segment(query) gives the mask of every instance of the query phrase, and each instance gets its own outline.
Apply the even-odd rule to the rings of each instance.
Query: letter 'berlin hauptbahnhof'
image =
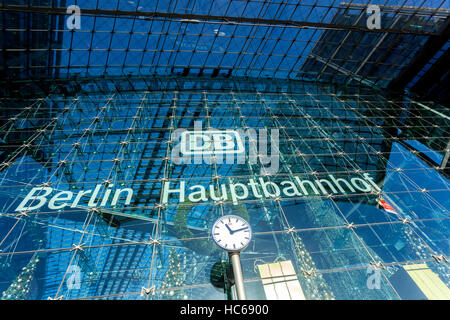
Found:
[[[187,188],[190,193],[186,197],[186,182],[182,180],[178,182],[179,187],[170,188],[172,182],[164,181],[162,193],[162,204],[167,204],[170,196],[178,195],[179,204],[187,200],[192,202],[221,201],[231,200],[233,204],[237,205],[239,200],[245,200],[252,194],[254,198],[297,197],[313,195],[344,194],[352,193],[381,191],[377,185],[367,172],[361,177],[353,177],[349,179],[337,178],[330,174],[328,179],[302,180],[297,176],[293,176],[291,180],[285,180],[277,183],[264,178],[255,179],[251,178],[247,183],[235,183],[221,184],[219,190],[213,184],[209,185],[209,191],[204,185],[194,185]],[[111,200],[110,198],[113,192],[112,185],[105,189],[99,184],[92,190],[81,191],[74,197],[74,193],[70,191],[61,191],[52,196],[48,203],[48,208],[52,210],[59,210],[69,206],[73,208],[77,207],[84,196],[90,195],[87,207],[96,207],[115,206],[121,197],[125,197],[125,205],[130,205],[134,191],[130,188],[116,189]],[[50,187],[34,187],[17,207],[15,211],[30,211],[39,209],[47,203],[47,198],[54,190]]]
[[[252,192],[254,198],[296,197],[307,196],[311,194],[316,195],[340,194],[356,193],[361,192],[366,193],[381,190],[373,180],[368,173],[364,173],[363,178],[357,177],[350,178],[350,182],[342,178],[337,178],[332,175],[327,176],[331,179],[302,180],[297,176],[293,176],[293,180],[284,180],[279,183],[267,181],[263,178],[255,179],[249,179],[247,183],[228,183],[228,189],[226,184],[221,184],[219,189],[211,183],[208,192],[204,185],[194,185],[188,188],[190,192],[187,198],[194,203],[199,202],[203,202],[211,200],[216,201],[223,201],[232,200],[233,204],[237,205],[239,200],[244,200],[248,198]],[[171,182],[164,182],[162,204],[167,204],[169,200],[169,196],[178,195],[180,204],[186,200],[186,186],[185,181],[179,181],[179,188],[170,188]]]

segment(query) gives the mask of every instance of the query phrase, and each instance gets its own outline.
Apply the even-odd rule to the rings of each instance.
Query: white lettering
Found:
[[[170,194],[175,193],[179,193],[180,195],[179,199],[180,202],[184,202],[185,200],[185,183],[184,181],[180,181],[180,188],[178,189],[170,189],[170,182],[165,182],[163,188],[163,195],[162,204],[167,204],[168,202],[169,193]]]
[[[73,193],[69,191],[61,191],[52,197],[49,202],[48,207],[49,209],[56,210],[61,209],[68,205],[67,203],[63,203],[58,205],[55,205],[55,202],[58,201],[68,201],[72,199],[73,195]]]
[[[240,183],[235,183],[237,184],[230,184],[230,191],[234,206],[235,205],[239,204],[238,203],[237,199],[238,200],[246,199],[247,198],[249,194],[248,192],[248,188],[244,184]],[[243,195],[239,196],[238,196],[236,191],[236,187],[238,187],[242,189],[243,191]]]
[[[193,193],[189,194],[188,199],[192,202],[208,201],[207,197],[206,196],[206,192],[205,187],[204,187],[201,185],[194,185],[189,188],[189,190],[199,189],[199,191],[191,192]],[[197,196],[198,194],[198,198]]]
[[[208,193],[206,186],[196,185],[189,187],[189,192],[188,198],[191,202],[222,201],[228,200],[228,192],[230,192],[232,203],[236,206],[242,200],[247,199],[251,193],[253,197],[258,199],[278,197],[282,194],[287,197],[293,197],[308,196],[311,190],[317,195],[327,195],[328,191],[345,194],[349,191],[371,192],[375,190],[381,190],[368,173],[364,173],[362,178],[356,177],[350,178],[350,182],[342,178],[335,178],[332,174],[328,175],[331,180],[321,179],[313,181],[307,180],[302,180],[297,176],[290,177],[293,180],[286,180],[279,182],[265,181],[261,176],[258,181],[252,177],[245,183],[235,183],[215,185],[210,183]],[[100,201],[99,195],[102,185],[98,183],[94,190],[81,190],[76,196],[71,206],[70,202],[74,195],[72,191],[61,191],[55,194],[49,201],[48,208],[52,210],[57,210],[69,206],[73,208],[78,206],[83,196],[92,193],[88,203],[88,207],[96,207]],[[47,198],[54,190],[49,187],[34,187],[14,211],[29,211],[38,209],[46,204]],[[162,204],[168,204],[170,195],[178,194],[178,203],[185,202],[185,181],[179,180],[179,188],[171,189],[169,180],[162,184]],[[110,206],[116,206],[120,198],[125,197],[125,205],[130,205],[133,195],[133,188],[124,188],[115,190]],[[114,189],[106,189],[102,198],[100,207],[106,206]],[[257,189],[261,188],[262,192]]]
[[[126,188],[122,189],[117,189],[114,195],[111,205],[114,206],[116,205],[121,193],[123,192],[127,192],[127,196],[126,198],[125,205],[127,205],[131,203],[132,196],[133,194],[133,190],[130,188]]]
[[[15,211],[33,210],[38,209],[43,206],[46,202],[47,201],[46,196],[50,194],[53,190],[52,188],[48,187],[35,187],[37,188],[33,188],[30,192],[19,205],[16,209]],[[33,204],[36,199],[40,202],[36,205],[32,206],[30,205]],[[25,205],[29,200],[33,200],[26,208]],[[41,191],[44,191],[44,194],[40,194]],[[36,192],[38,192],[38,195],[35,195]]]
[[[356,177],[351,179],[351,182],[355,188],[361,191],[366,192],[370,192],[371,190],[371,188],[368,183],[364,180]],[[362,183],[364,187],[359,186],[357,182],[356,184],[357,180],[361,185]]]
[[[265,197],[269,198],[270,197],[276,197],[280,196],[280,190],[278,186],[273,182],[270,181],[266,182],[261,178],[259,178],[260,184],[261,186]],[[267,185],[270,185],[275,192],[276,193],[272,193],[267,189]]]
[[[283,187],[285,185],[290,185],[287,187],[282,190],[285,195],[289,197],[299,196],[303,196],[302,195],[298,190],[294,182],[287,180],[289,181],[283,181],[280,183]]]

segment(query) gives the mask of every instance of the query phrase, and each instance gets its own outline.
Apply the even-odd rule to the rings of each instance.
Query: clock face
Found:
[[[230,251],[239,251],[247,247],[251,240],[252,235],[252,231],[250,226],[248,222],[240,216],[232,215],[227,215],[219,218],[214,224],[212,228],[212,236],[217,245],[223,249]]]

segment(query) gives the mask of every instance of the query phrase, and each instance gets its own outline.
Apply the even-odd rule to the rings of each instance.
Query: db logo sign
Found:
[[[244,130],[239,128],[235,129],[220,129],[209,127],[204,131],[201,121],[194,121],[194,128],[190,130],[179,128],[171,132],[170,138],[167,142],[173,164],[225,164],[254,164],[261,163],[261,174],[273,174],[279,171],[279,134],[278,129],[271,129],[269,136],[266,128],[259,128],[259,135],[257,130],[248,127]]]
[[[245,152],[244,144],[238,132],[234,130],[213,130],[211,131],[184,131],[181,136],[181,152],[184,156],[189,155],[209,155],[232,154],[240,154]]]

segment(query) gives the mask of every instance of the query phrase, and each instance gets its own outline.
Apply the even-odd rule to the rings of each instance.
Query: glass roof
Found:
[[[293,79],[315,79],[341,82],[364,81],[384,87],[408,64],[430,36],[440,34],[450,13],[450,2],[443,0],[379,0],[369,2],[381,6],[381,30],[369,30],[366,25],[368,1],[344,2],[328,0],[289,1],[247,1],[199,0],[195,1],[137,0],[75,0],[71,1],[27,0],[3,0],[1,8],[1,26],[4,37],[1,68],[6,76],[10,78],[87,76],[138,74],[142,75],[221,76],[225,77],[236,76]],[[81,8],[81,28],[69,30],[66,22],[70,17],[66,8],[74,3]]]

